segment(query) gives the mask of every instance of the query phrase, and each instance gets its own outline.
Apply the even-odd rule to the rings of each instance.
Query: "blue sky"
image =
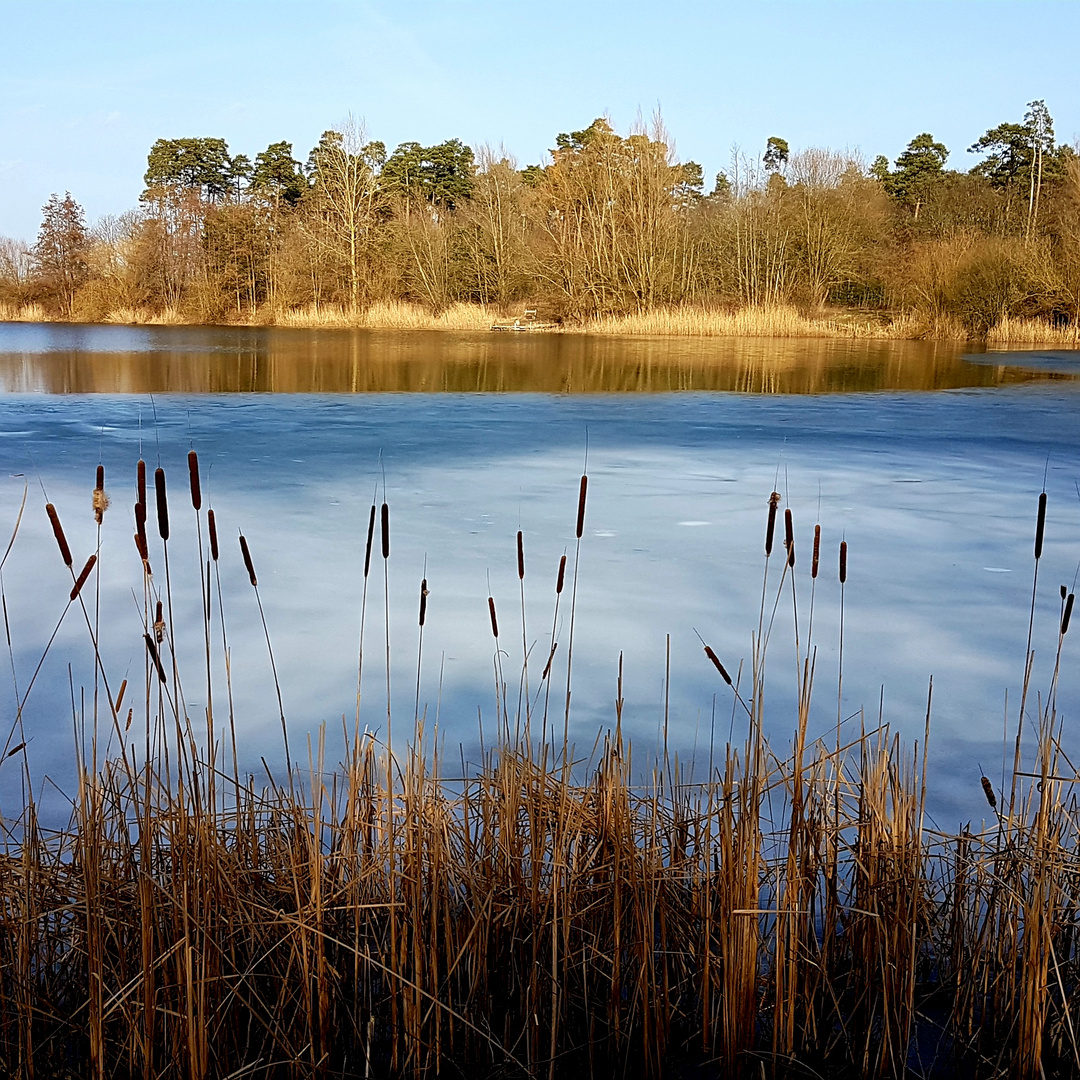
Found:
[[[605,113],[621,132],[659,107],[681,158],[699,161],[709,179],[727,165],[733,146],[757,156],[770,135],[784,136],[794,148],[821,145],[895,158],[914,135],[928,130],[952,150],[950,165],[966,168],[976,160],[964,151],[984,130],[1006,120],[1020,121],[1030,100],[1045,98],[1061,142],[1080,138],[1080,91],[1075,52],[1080,35],[1080,4],[1070,0],[903,0],[696,2],[466,0],[373,2],[262,0],[79,2],[0,0],[0,20],[6,43],[0,75],[0,234],[32,240],[49,193],[70,190],[92,220],[136,205],[148,148],[158,137],[219,136],[251,158],[271,142],[287,139],[302,160],[323,130],[353,114],[390,148],[407,139],[429,144],[457,136],[471,145],[503,143],[522,165],[540,160],[558,132],[579,128]]]

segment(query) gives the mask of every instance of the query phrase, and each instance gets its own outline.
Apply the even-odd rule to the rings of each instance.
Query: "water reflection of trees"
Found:
[[[215,393],[520,392],[565,393],[702,391],[805,394],[893,390],[921,391],[1000,385],[1068,376],[1003,365],[969,363],[956,345],[924,342],[853,342],[822,340],[733,339],[698,341],[602,338],[566,334],[523,338],[419,332],[230,330],[219,335],[203,330],[155,328],[136,352],[95,352],[92,333],[81,350],[34,353],[0,353],[0,389],[6,392],[88,393]]]

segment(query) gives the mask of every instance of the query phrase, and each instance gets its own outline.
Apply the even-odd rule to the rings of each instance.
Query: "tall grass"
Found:
[[[532,737],[526,700],[467,775],[449,763],[417,707],[410,738],[390,748],[356,726],[332,768],[321,729],[286,777],[242,778],[234,745],[208,722],[204,741],[186,711],[174,660],[177,635],[193,634],[227,671],[230,654],[220,604],[217,515],[206,517],[211,558],[204,567],[202,625],[173,626],[173,606],[143,559],[147,663],[128,711],[103,675],[105,706],[90,722],[112,732],[115,749],[103,764],[81,758],[69,823],[50,832],[40,823],[23,736],[13,730],[0,767],[5,785],[22,771],[23,812],[5,823],[0,869],[0,1072],[29,1077],[684,1076],[1066,1076],[1080,1069],[1080,884],[1074,770],[1063,748],[1055,698],[1073,600],[1062,591],[1054,679],[1026,719],[1038,732],[1034,759],[1016,762],[1011,800],[986,781],[991,826],[947,835],[925,825],[927,738],[907,748],[882,724],[812,742],[807,735],[816,645],[815,591],[840,587],[815,534],[814,557],[797,559],[790,511],[782,551],[773,545],[780,496],[770,498],[761,602],[748,685],[707,645],[704,653],[743,720],[741,736],[719,751],[699,783],[666,747],[644,783],[622,730],[622,665],[611,727],[587,761],[562,740]],[[790,606],[800,697],[790,745],[773,745],[765,736],[766,661],[777,612]],[[136,542],[145,554],[146,493],[140,492]],[[191,458],[192,507],[203,530],[196,460]],[[550,690],[556,641],[533,698]],[[581,539],[587,483],[582,477],[575,530]],[[551,603],[566,600],[564,557]],[[164,548],[168,530],[162,487],[157,518]],[[508,699],[500,661],[495,678],[504,713]],[[254,565],[245,545],[244,568],[257,589]],[[851,588],[844,545],[839,580]],[[16,685],[20,715],[30,687]]]
[[[599,316],[565,324],[544,324],[544,330],[595,334],[668,337],[849,338],[873,340],[967,340],[973,336],[957,319],[946,316],[928,318],[913,312],[901,312],[890,318],[839,309],[811,315],[787,304],[718,308],[693,305],[659,306],[641,312],[615,316]],[[262,308],[247,317],[229,323],[315,329],[351,329],[487,331],[503,314],[486,305],[458,302],[437,313],[423,305],[404,301],[377,301],[355,312],[339,305],[327,304],[297,308]],[[1037,345],[1078,348],[1080,331],[1075,327],[1060,327],[1041,320],[1004,317],[985,334],[987,345]],[[135,325],[179,325],[204,323],[203,317],[171,307],[158,310],[136,307],[122,307],[111,310],[102,318],[105,323]],[[41,304],[0,303],[0,321],[44,322],[54,318]]]
[[[422,305],[399,301],[377,301],[368,307],[354,311],[331,305],[286,310],[268,315],[268,320],[276,325],[306,328],[355,328],[413,330],[449,330],[470,331],[489,330],[494,317],[492,311],[484,306],[476,304],[456,303],[439,313],[434,313]]]
[[[1005,315],[988,333],[986,339],[990,346],[1007,345],[1044,345],[1070,349],[1080,348],[1080,322],[1075,322],[1070,326],[1057,326],[1043,320],[1014,318]]]

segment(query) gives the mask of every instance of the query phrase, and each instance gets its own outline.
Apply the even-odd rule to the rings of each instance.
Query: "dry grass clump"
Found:
[[[50,316],[42,305],[34,303],[20,303],[0,302],[0,321],[19,322],[40,322],[49,321]]]
[[[986,340],[988,345],[1043,345],[1071,349],[1080,348],[1080,322],[1075,322],[1070,326],[1057,326],[1045,320],[1014,318],[1005,315],[987,334]]]
[[[635,335],[717,337],[794,337],[807,338],[860,337],[879,338],[896,336],[887,325],[879,320],[845,319],[835,317],[811,318],[790,305],[765,305],[726,310],[684,306],[653,309],[634,314],[598,317],[585,322],[582,328],[591,333]]]
[[[366,308],[354,311],[333,305],[310,306],[298,309],[288,309],[273,314],[270,319],[275,325],[306,328],[354,328],[412,330],[489,330],[493,317],[491,310],[482,305],[461,303],[452,304],[442,312],[434,313],[422,305],[398,301],[377,301]]]
[[[473,769],[449,769],[417,710],[409,743],[391,749],[360,729],[364,620],[377,510],[372,504],[365,558],[356,721],[336,770],[326,762],[325,730],[309,746],[306,763],[259,784],[240,774],[230,693],[227,724],[214,717],[213,670],[229,675],[215,518],[204,531],[197,456],[188,456],[191,503],[210,550],[200,626],[174,626],[164,472],[154,474],[164,584],[149,571],[145,466],[139,472],[135,541],[144,560],[146,666],[127,709],[99,663],[102,707],[95,721],[117,748],[102,766],[81,758],[69,824],[50,833],[37,818],[19,711],[0,769],[24,772],[21,817],[5,822],[0,869],[0,1070],[15,1076],[247,1077],[508,1076],[912,1076],[1065,1076],[1080,1065],[1074,1022],[1080,1002],[1080,816],[1054,703],[1072,597],[1062,592],[1054,682],[1031,713],[1026,681],[1018,720],[1038,729],[1035,761],[1016,764],[999,808],[988,780],[992,827],[948,836],[926,828],[926,739],[908,751],[884,726],[810,740],[815,590],[834,587],[816,530],[809,580],[795,557],[796,529],[785,511],[783,553],[772,554],[780,495],[770,497],[761,608],[747,683],[733,678],[709,645],[704,648],[744,720],[743,735],[711,758],[704,782],[692,782],[667,751],[642,784],[622,733],[621,663],[612,727],[590,759],[577,758],[547,711],[557,640],[523,705],[509,707],[508,685],[530,686],[527,638],[520,673],[506,676],[491,597],[500,736]],[[800,696],[791,745],[776,748],[764,737],[764,670],[773,610],[791,601]],[[180,632],[206,636],[206,728],[185,713],[172,644]],[[99,661],[96,607],[75,589]],[[843,589],[850,588],[846,543],[838,554],[843,655]],[[66,566],[76,567],[54,507],[49,515]],[[588,485],[582,476],[575,523],[581,541]],[[382,503],[382,557],[390,559],[388,506]],[[567,569],[563,559],[554,596],[556,629]],[[1040,499],[1035,585],[1047,511]],[[251,553],[241,539],[245,568],[259,600]],[[809,618],[797,615],[796,591],[809,591]],[[575,551],[568,625],[573,628],[578,547]],[[527,564],[518,534],[519,581],[524,590]],[[569,716],[571,631],[564,668]],[[426,576],[420,590],[420,627],[425,621]]]

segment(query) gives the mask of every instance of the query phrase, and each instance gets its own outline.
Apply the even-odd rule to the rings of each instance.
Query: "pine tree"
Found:
[[[68,191],[62,199],[54,193],[43,208],[43,217],[36,242],[31,252],[36,283],[43,298],[58,305],[64,315],[71,315],[75,293],[87,277],[86,255],[89,241],[83,209],[72,197]]]

